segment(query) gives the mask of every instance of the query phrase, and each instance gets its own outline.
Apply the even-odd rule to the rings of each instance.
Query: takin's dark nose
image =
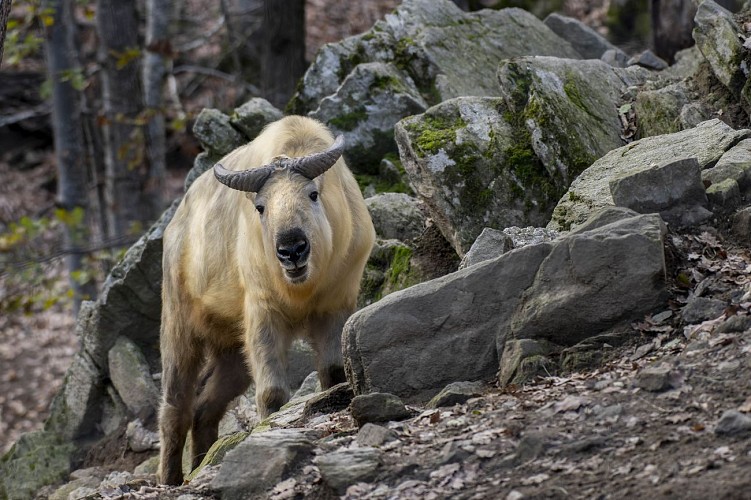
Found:
[[[277,243],[276,254],[283,267],[288,268],[295,268],[306,263],[310,253],[310,244],[304,232],[299,229],[292,229],[279,234],[277,238]]]

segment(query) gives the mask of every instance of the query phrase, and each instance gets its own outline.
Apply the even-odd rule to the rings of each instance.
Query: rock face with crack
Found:
[[[577,177],[554,209],[551,221],[547,228],[566,231],[585,221],[593,211],[614,204],[610,189],[610,180],[648,170],[652,165],[672,161],[678,158],[695,159],[702,170],[714,165],[734,146],[742,140],[751,136],[751,130],[735,130],[716,118],[702,123],[694,128],[672,134],[650,137],[633,142],[628,145],[612,150],[594,163]]]

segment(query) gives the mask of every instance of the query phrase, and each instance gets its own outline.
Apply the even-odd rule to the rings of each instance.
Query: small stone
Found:
[[[537,244],[554,240],[559,236],[559,232],[555,230],[539,227],[534,227],[530,226],[526,227],[511,226],[503,229],[503,233],[512,239],[514,249]]]
[[[453,406],[457,404],[462,404],[474,397],[481,396],[484,385],[480,382],[455,382],[448,385],[434,397],[431,400],[428,404],[428,408],[435,408]]]
[[[717,334],[742,332],[751,329],[751,316],[745,315],[736,315],[729,318],[718,327],[715,331]]]
[[[305,378],[300,386],[294,394],[290,399],[293,400],[307,395],[312,394],[320,390],[320,385],[318,379],[317,371],[313,371]]]
[[[604,62],[614,67],[623,68],[627,66],[629,58],[628,55],[619,49],[608,49],[601,55],[600,59]]]
[[[512,238],[503,232],[490,228],[484,228],[462,260],[459,266],[459,270],[496,257],[513,249],[514,245]]]
[[[320,393],[316,394],[305,403],[303,414],[305,418],[309,418],[317,414],[327,414],[346,409],[352,400],[354,394],[348,383],[344,382],[336,385],[327,390]]]
[[[669,367],[647,367],[637,374],[636,381],[636,385],[642,389],[651,392],[658,392],[677,387],[680,385],[680,374]]]
[[[126,436],[129,448],[135,452],[141,452],[159,449],[159,435],[158,433],[145,428],[141,420],[137,420],[129,422],[126,429]]]
[[[370,423],[367,423],[362,426],[356,437],[356,442],[361,446],[377,447],[389,441],[397,439],[397,435],[395,431],[381,426]]]
[[[356,449],[349,449],[330,453],[316,457],[314,462],[318,467],[324,480],[337,494],[342,495],[346,491],[348,486],[361,482],[368,482],[374,478],[377,470],[381,463],[381,452],[373,448],[360,448]]]
[[[720,300],[703,297],[691,296],[682,310],[682,317],[685,323],[689,324],[700,323],[707,320],[714,319],[720,316],[728,305],[725,302]]]
[[[751,417],[736,410],[728,410],[723,413],[714,430],[715,434],[722,435],[731,435],[731,436],[751,433]]]
[[[385,393],[372,393],[357,396],[353,399],[350,405],[350,409],[353,417],[359,426],[363,426],[365,423],[384,422],[409,418],[411,414],[402,401],[396,395]]]
[[[648,69],[659,70],[667,69],[668,65],[665,61],[654,54],[651,50],[648,49],[630,58],[627,63],[628,66],[637,65]]]

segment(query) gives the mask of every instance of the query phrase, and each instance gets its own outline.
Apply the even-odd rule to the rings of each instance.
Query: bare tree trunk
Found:
[[[4,43],[6,34],[7,24],[11,8],[12,0],[0,0],[0,62],[2,62],[3,51],[4,47]]]
[[[109,238],[118,238],[143,231],[150,222],[157,218],[150,196],[149,171],[145,150],[145,131],[141,123],[144,117],[141,113],[143,101],[139,67],[140,55],[135,0],[98,0],[96,12],[97,31],[99,40],[99,58],[102,69],[102,83],[104,118],[103,122],[106,174],[106,194]]]
[[[148,121],[147,129],[148,133],[148,152],[150,168],[148,185],[151,191],[151,200],[157,213],[162,211],[164,203],[163,199],[164,195],[163,191],[166,168],[166,143],[163,92],[165,81],[171,65],[172,50],[170,42],[170,27],[172,16],[170,0],[147,0],[146,53],[144,59],[143,78],[144,98]]]
[[[297,81],[303,74],[305,69],[305,53],[304,0],[264,0],[264,43],[262,51],[261,70],[262,87],[265,98],[279,108],[283,108],[294,92]]]
[[[71,12],[71,0],[44,0],[44,7],[54,12],[54,22],[45,34],[49,78],[52,83],[53,119],[54,141],[58,175],[58,204],[69,213],[77,209],[84,211],[83,222],[88,207],[87,170],[83,152],[80,92],[73,87],[71,75],[80,70],[73,45],[74,27]],[[74,294],[74,311],[76,315],[82,299],[95,297],[96,289],[93,282],[82,283],[73,277],[82,269],[82,254],[74,251],[85,243],[86,235],[86,227],[85,222],[79,225],[64,224],[66,248],[73,250],[67,257],[67,264],[71,277],[70,281]]]

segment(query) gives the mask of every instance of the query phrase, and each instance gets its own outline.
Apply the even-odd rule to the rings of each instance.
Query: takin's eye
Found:
[[[256,205],[255,207],[258,212],[258,213],[262,215],[264,213],[265,207],[262,205]]]
[[[315,202],[318,200],[319,193],[316,191],[312,191],[309,196],[312,201]]]

